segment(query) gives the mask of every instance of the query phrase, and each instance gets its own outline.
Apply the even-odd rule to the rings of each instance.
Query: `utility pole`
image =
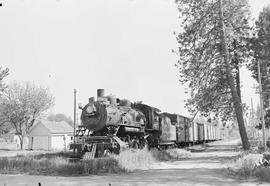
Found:
[[[263,98],[262,88],[261,79],[260,63],[260,60],[258,60],[258,74],[259,86],[260,102],[260,108],[262,120],[261,119],[262,123],[262,128],[263,138],[262,143],[263,141],[263,146],[264,150],[266,149],[266,145],[265,132],[265,128],[264,113]]]
[[[253,99],[251,97],[251,116],[253,124],[252,122],[253,125],[254,123],[254,112],[253,103]]]
[[[75,142],[76,128],[76,94],[77,92],[75,88],[74,90],[74,132],[73,141],[73,145],[74,149],[73,147],[73,154],[75,158]]]
[[[253,104],[253,100],[251,97],[251,125],[252,135],[253,139],[255,135],[255,126],[254,111]]]

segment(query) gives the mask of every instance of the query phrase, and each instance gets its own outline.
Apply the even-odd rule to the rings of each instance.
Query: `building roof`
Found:
[[[41,124],[45,126],[49,131],[49,132],[53,134],[60,133],[73,133],[73,127],[70,126],[67,122],[63,121],[59,122],[53,121],[42,120],[44,121],[40,121],[31,129],[32,131],[37,125]]]

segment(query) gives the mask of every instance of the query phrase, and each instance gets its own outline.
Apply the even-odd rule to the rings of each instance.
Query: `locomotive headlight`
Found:
[[[96,112],[96,106],[95,108],[94,104],[90,104],[86,109],[87,113],[92,113]]]

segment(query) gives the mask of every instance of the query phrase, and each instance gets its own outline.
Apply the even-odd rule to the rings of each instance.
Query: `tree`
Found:
[[[263,108],[266,109],[265,122],[266,127],[269,128],[270,122],[270,49],[269,51],[270,45],[270,5],[268,5],[268,6],[264,8],[262,12],[260,12],[258,20],[256,22],[256,29],[254,35],[254,37],[250,39],[249,45],[253,55],[253,59],[249,65],[248,67],[252,71],[252,75],[258,82],[258,62],[260,62],[262,89],[264,102],[263,104]]]
[[[1,66],[0,68],[0,92],[3,92],[6,87],[6,86],[3,81],[4,78],[8,75],[9,71],[9,69],[8,68],[4,69],[3,70]]]
[[[249,30],[248,21],[250,15],[247,0],[228,0],[223,2],[222,0],[178,0],[178,9],[181,15],[183,31],[176,37],[179,45],[177,53],[180,56],[177,64],[180,74],[180,82],[187,84],[190,92],[191,98],[187,100],[187,107],[192,112],[200,112],[205,115],[214,112],[226,120],[235,116],[238,122],[240,135],[244,149],[249,149],[249,144],[244,124],[243,111],[240,95],[240,89],[238,75],[240,63],[247,54],[245,43],[245,39],[248,35]]]
[[[58,122],[63,121],[67,122],[70,126],[73,126],[73,119],[72,121],[71,117],[66,116],[65,114],[59,113],[57,114],[52,114],[47,117],[48,120],[50,121],[54,121]]]
[[[21,150],[23,147],[23,138],[29,134],[29,130],[33,125],[36,119],[39,117],[54,104],[54,99],[48,88],[47,88],[30,83],[19,83],[15,82],[10,84],[7,88],[3,93],[1,102],[0,115],[0,121],[3,122],[8,123],[15,129],[17,134],[19,134],[20,143],[21,145]]]
[[[3,81],[3,80],[8,74],[9,70],[8,68],[4,69],[3,70],[1,66],[0,69],[0,100],[1,98],[2,92],[3,92],[6,87],[6,86]],[[0,122],[0,134],[3,133],[7,132],[10,128],[5,122]]]

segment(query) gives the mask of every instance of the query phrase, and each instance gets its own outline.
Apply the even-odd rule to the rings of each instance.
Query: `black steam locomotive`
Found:
[[[82,125],[79,126],[76,135],[76,143],[70,145],[71,149],[75,149],[77,156],[88,156],[88,158],[92,158],[102,156],[107,153],[119,153],[121,149],[132,147],[137,148],[142,148],[147,144],[148,147],[166,148],[170,146],[179,146],[210,141],[221,139],[220,131],[217,125],[213,125],[211,122],[199,121],[193,122],[188,118],[177,114],[163,113],[158,109],[148,105],[140,103],[132,103],[128,100],[125,99],[121,100],[115,97],[114,95],[104,96],[104,89],[97,89],[97,99],[95,102],[94,97],[89,98],[89,102],[82,108],[81,119]]]

